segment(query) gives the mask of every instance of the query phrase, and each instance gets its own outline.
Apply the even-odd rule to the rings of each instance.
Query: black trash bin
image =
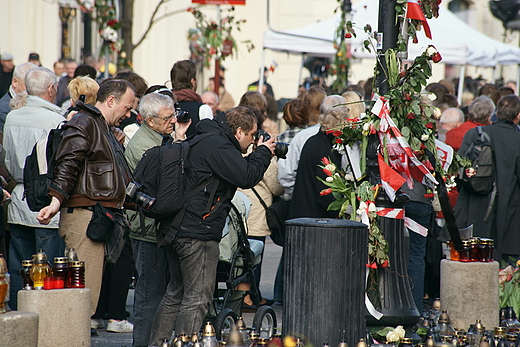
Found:
[[[365,277],[367,258],[368,229],[365,224],[349,220],[333,219],[297,218],[287,221],[285,245],[283,326],[283,333],[298,336],[318,347],[327,342],[334,346],[344,339],[350,347],[355,346],[358,340],[365,337]]]

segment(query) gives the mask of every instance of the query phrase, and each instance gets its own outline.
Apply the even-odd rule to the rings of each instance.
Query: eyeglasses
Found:
[[[173,117],[177,115],[178,112],[176,111],[170,115],[166,117],[155,116],[151,116],[151,117],[160,119],[168,121],[172,119]]]

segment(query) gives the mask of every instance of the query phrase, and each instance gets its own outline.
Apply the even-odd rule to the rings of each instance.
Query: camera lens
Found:
[[[286,156],[288,152],[288,148],[289,144],[288,143],[280,142],[276,142],[275,145],[275,150],[274,152],[275,156],[281,159],[286,159]]]
[[[145,194],[141,192],[137,192],[134,200],[136,204],[140,206],[146,210],[149,210],[150,208],[154,203],[156,199]]]
[[[262,141],[264,142],[269,140],[271,137],[268,133],[262,130],[258,130],[255,135],[256,139],[259,140],[261,136],[262,137]]]

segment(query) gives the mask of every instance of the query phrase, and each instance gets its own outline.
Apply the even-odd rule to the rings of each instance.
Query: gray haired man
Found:
[[[131,227],[130,240],[132,245],[135,267],[138,275],[135,289],[134,314],[133,347],[148,346],[153,319],[165,292],[169,279],[168,261],[166,257],[165,247],[157,248],[155,220],[145,217],[144,222],[145,232],[142,232],[139,214],[134,211],[128,211]],[[157,93],[143,95],[139,104],[139,111],[143,119],[142,125],[132,138],[125,151],[125,156],[131,169],[134,170],[143,154],[149,148],[160,145],[174,132],[176,140],[184,140],[186,131],[191,123],[177,123],[172,97]]]
[[[39,249],[43,249],[49,259],[63,255],[65,245],[58,233],[58,216],[54,217],[48,225],[42,226],[36,218],[37,212],[31,212],[23,198],[24,187],[23,182],[23,170],[26,158],[31,152],[33,147],[37,142],[46,137],[51,129],[55,128],[64,119],[61,115],[61,109],[53,103],[57,92],[57,80],[55,74],[47,68],[35,68],[26,73],[25,86],[29,95],[25,106],[19,109],[11,111],[7,116],[4,129],[4,145],[6,153],[5,162],[6,168],[17,183],[12,193],[12,202],[8,207],[7,220],[9,224],[11,235],[9,257],[9,267],[11,274],[10,305],[15,310],[17,306],[17,291],[22,289],[22,280],[19,274],[22,260],[31,258]]]
[[[28,71],[37,67],[34,63],[24,63],[19,65],[14,69],[13,76],[8,92],[0,99],[0,131],[3,131],[5,120],[7,115],[11,110],[9,103],[15,96],[26,90],[25,83],[25,77]]]

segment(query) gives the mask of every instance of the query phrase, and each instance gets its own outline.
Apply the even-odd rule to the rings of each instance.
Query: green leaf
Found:
[[[348,202],[349,201],[345,198],[341,198],[341,199],[336,200],[330,203],[328,207],[328,210],[339,210],[343,204],[344,202]]]

